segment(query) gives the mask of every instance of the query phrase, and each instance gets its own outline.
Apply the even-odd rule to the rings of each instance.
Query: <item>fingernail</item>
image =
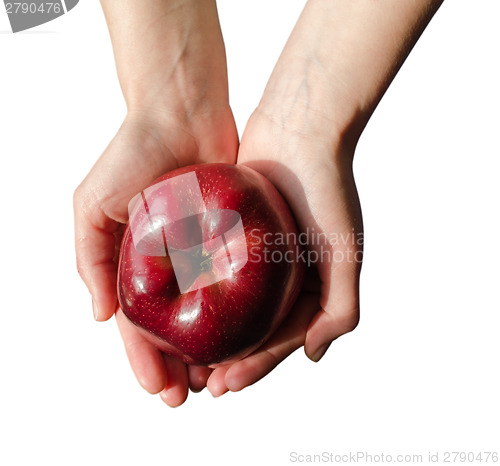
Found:
[[[330,345],[331,344],[325,344],[321,346],[310,356],[310,358],[313,362],[317,362],[323,357],[327,350]]]
[[[94,318],[97,322],[99,318],[99,311],[97,306],[93,298],[92,299],[92,303]]]

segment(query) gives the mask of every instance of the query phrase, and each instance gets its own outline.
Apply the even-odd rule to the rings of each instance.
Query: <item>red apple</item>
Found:
[[[191,364],[214,366],[242,358],[256,349],[274,332],[294,304],[302,285],[305,264],[299,259],[300,245],[297,239],[297,228],[289,208],[279,193],[267,179],[248,167],[224,164],[204,164],[180,168],[166,174],[132,200],[129,207],[130,219],[122,241],[118,274],[118,293],[120,305],[127,318],[137,326],[146,338],[166,353]]]

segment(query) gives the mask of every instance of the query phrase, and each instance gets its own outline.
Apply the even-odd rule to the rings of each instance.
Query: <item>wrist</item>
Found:
[[[205,111],[217,102],[228,102],[226,57],[216,7],[215,0],[177,0],[149,0],[147,6],[134,0],[121,0],[120,5],[110,0],[101,0],[110,31],[119,79],[126,102],[129,109],[143,108],[165,110],[176,113],[192,114]]]
[[[231,109],[228,105],[211,109],[206,112],[189,116],[158,108],[133,107],[128,109],[123,126],[139,129],[139,133],[167,154],[173,154],[178,161],[191,157],[191,164],[195,160],[203,161],[210,160],[231,163],[235,161],[239,143],[237,131]],[[144,149],[146,155],[148,150]]]
[[[358,0],[346,2],[309,0],[288,41],[270,79],[260,106],[282,114],[281,119],[299,131],[313,131],[314,137],[323,137],[329,125],[340,144],[353,150],[364,128],[391,81],[442,0],[422,0],[418,2],[405,2]]]
[[[288,72],[281,74],[278,66],[274,71],[261,100],[255,112],[256,116],[267,120],[268,124],[274,125],[285,140],[292,138],[298,146],[316,146],[318,155],[328,153],[334,158],[340,160],[352,160],[357,143],[364,127],[363,116],[355,100],[343,95],[335,96],[322,70],[314,70],[315,66],[305,60],[301,65],[299,60],[295,59],[293,64],[287,64],[284,68]]]

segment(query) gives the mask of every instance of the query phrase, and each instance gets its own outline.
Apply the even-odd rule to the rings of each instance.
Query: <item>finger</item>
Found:
[[[235,363],[227,370],[224,381],[227,388],[232,391],[238,391],[256,382],[265,376],[281,362],[298,348],[304,344],[307,326],[312,316],[319,306],[319,295],[310,293],[302,293],[289,316],[283,323],[278,330],[264,346],[242,360]]]
[[[177,407],[181,405],[186,401],[188,394],[188,378],[187,367],[183,362],[179,360],[164,354],[163,355],[167,371],[167,384],[160,394],[161,399],[170,407]]]
[[[207,381],[207,389],[214,397],[218,397],[222,395],[228,391],[225,381],[225,376],[230,366],[221,366],[221,367],[214,368]]]
[[[321,273],[323,286],[322,291],[321,308],[310,323],[307,333],[305,344],[305,352],[311,360],[317,362],[323,357],[332,341],[345,334],[355,329],[359,321],[359,284],[361,265],[360,247],[351,243],[350,246],[342,245],[334,246],[335,255],[331,264],[322,264],[319,268],[327,266],[327,272]]]
[[[200,392],[206,387],[207,381],[211,373],[212,372],[210,368],[202,366],[188,366],[188,374],[189,386],[192,392]]]
[[[116,240],[115,234],[122,225],[106,217],[99,207],[91,205],[80,187],[75,193],[74,200],[75,224],[75,247],[78,271],[92,296],[94,315],[95,319],[101,321],[107,320],[114,314],[117,305],[116,290],[116,264],[114,260]]]
[[[116,312],[116,320],[124,343],[127,356],[132,369],[140,385],[147,391],[152,394],[156,394],[162,391],[165,387],[167,383],[167,369],[161,352],[141,335],[136,327],[126,318],[121,309]]]

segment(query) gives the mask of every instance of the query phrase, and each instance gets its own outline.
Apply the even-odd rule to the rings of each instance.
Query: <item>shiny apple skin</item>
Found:
[[[207,209],[230,209],[240,214],[246,239],[248,262],[229,278],[182,295],[169,256],[157,257],[140,254],[134,245],[129,224],[125,230],[121,247],[118,274],[118,293],[120,306],[127,318],[136,325],[145,337],[164,352],[191,364],[215,367],[243,358],[265,342],[288,314],[297,298],[303,282],[304,264],[299,258],[300,246],[296,240],[288,243],[265,245],[263,239],[275,238],[282,234],[292,234],[297,238],[297,227],[289,208],[280,194],[266,178],[248,167],[225,164],[202,164],[180,168],[160,177],[155,183],[194,171]],[[212,222],[201,226],[210,238],[222,234],[225,226]],[[275,257],[287,257],[287,260],[277,261],[264,260],[263,247],[271,252],[278,250]]]

